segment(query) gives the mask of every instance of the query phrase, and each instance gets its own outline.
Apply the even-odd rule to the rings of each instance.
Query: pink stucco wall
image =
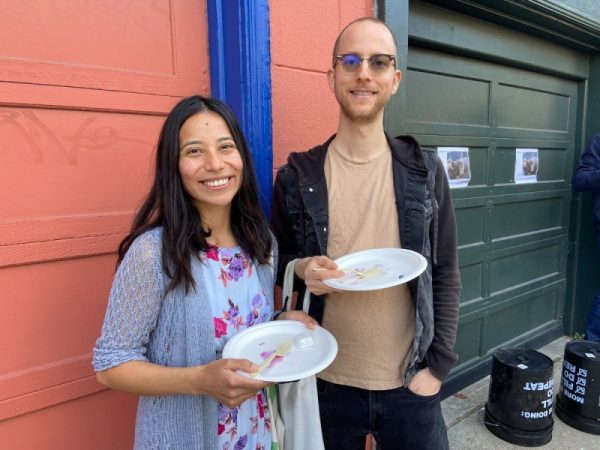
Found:
[[[349,22],[359,17],[373,15],[373,0],[306,0],[295,2],[284,0],[270,0],[271,40],[273,107],[274,169],[284,163],[289,152],[308,149],[322,142],[334,132],[337,125],[338,109],[333,93],[328,89],[326,73],[331,64],[331,55],[334,42],[340,30]]]

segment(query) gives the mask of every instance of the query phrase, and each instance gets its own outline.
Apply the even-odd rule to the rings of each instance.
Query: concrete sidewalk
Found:
[[[451,450],[486,449],[519,449],[524,448],[509,443],[493,435],[485,426],[483,422],[483,409],[488,398],[490,377],[489,376],[449,397],[442,402],[442,408],[448,431]],[[548,444],[536,448],[544,449],[567,450],[600,450],[600,436],[582,432],[567,425],[553,412],[554,426],[551,440]],[[562,369],[562,361],[566,343],[570,341],[570,337],[562,337],[537,350],[551,358],[554,362],[554,391],[555,395],[560,386]]]

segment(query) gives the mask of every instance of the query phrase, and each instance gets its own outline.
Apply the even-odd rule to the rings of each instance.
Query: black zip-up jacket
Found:
[[[393,179],[398,213],[400,234],[403,248],[421,253],[428,260],[428,266],[421,276],[409,282],[410,293],[415,304],[416,318],[415,337],[412,347],[412,359],[405,373],[405,383],[409,382],[416,371],[427,366],[438,379],[444,380],[458,356],[453,351],[457,329],[460,285],[457,257],[456,226],[451,194],[445,172],[435,152],[422,149],[414,137],[402,136],[392,139],[386,135],[392,154]],[[271,225],[279,244],[280,255],[278,267],[277,285],[281,285],[286,264],[295,258],[327,254],[328,220],[328,197],[324,170],[325,156],[333,135],[327,142],[306,152],[290,153],[287,164],[278,169],[272,198]],[[326,296],[311,296],[310,314],[321,322],[325,308]],[[301,295],[305,288],[302,280],[296,278],[295,284]]]

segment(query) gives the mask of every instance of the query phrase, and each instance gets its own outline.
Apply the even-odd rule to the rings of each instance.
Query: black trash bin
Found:
[[[485,407],[485,425],[493,434],[504,440],[513,444],[531,447],[544,445],[552,439],[553,420],[552,415],[553,393],[553,363],[550,358],[534,350],[514,348],[504,348],[494,351],[488,401]]]
[[[582,431],[594,434],[600,434],[600,342],[584,341],[572,341],[566,344],[564,355],[560,389],[557,395],[556,412],[560,419],[572,427]]]

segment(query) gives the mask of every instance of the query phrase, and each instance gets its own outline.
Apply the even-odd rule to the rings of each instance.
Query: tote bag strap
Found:
[[[289,311],[291,307],[293,287],[294,281],[294,270],[296,262],[300,259],[294,259],[287,264],[284,276],[283,289],[283,293],[282,297],[283,301],[282,307],[282,311]],[[310,292],[308,288],[305,289],[303,304],[303,311],[308,314],[310,303]]]

